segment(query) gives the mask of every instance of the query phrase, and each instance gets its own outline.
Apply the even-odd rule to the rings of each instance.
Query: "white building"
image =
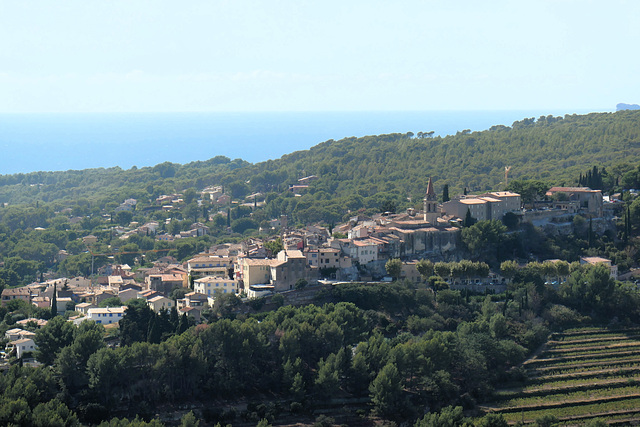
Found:
[[[226,278],[210,276],[208,276],[194,280],[194,292],[210,296],[222,293],[232,293],[237,294],[239,289],[237,280],[233,280]]]
[[[16,358],[21,359],[25,353],[34,352],[37,348],[37,347],[33,339],[29,338],[23,338],[10,342],[6,348],[7,352],[16,351]]]
[[[105,325],[116,323],[122,318],[127,307],[125,305],[120,307],[100,308],[92,308],[87,310],[87,316],[89,320],[93,320],[97,323]]]
[[[169,310],[175,307],[174,301],[166,297],[162,296],[155,296],[157,297],[150,298],[147,302],[148,306],[155,312],[157,313],[164,309]]]

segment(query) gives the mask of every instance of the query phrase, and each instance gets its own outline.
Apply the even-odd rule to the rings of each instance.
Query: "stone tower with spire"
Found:
[[[425,195],[423,208],[424,214],[424,221],[428,222],[435,226],[437,223],[437,219],[440,215],[438,207],[437,196],[434,189],[431,177],[430,176],[428,183],[427,190]]]

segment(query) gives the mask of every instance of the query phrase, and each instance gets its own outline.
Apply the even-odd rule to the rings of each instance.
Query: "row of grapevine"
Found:
[[[599,419],[612,424],[634,423],[640,419],[640,332],[637,328],[629,329],[590,328],[574,329],[554,334],[540,353],[523,364],[524,380],[511,382],[495,392],[490,402],[486,403],[483,408],[485,412],[501,413],[510,424],[521,423],[525,425],[534,425],[536,420],[544,416],[555,416],[562,425],[582,425],[590,420]]]

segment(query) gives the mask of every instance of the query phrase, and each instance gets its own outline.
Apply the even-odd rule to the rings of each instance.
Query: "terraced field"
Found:
[[[535,424],[535,420],[545,415],[554,415],[562,425],[582,425],[590,420],[599,419],[613,425],[625,425],[640,423],[640,329],[624,329],[584,328],[569,330],[552,336],[540,354],[524,363],[526,378],[524,382],[509,384],[495,393],[491,402],[483,406],[483,411],[501,413],[509,423]]]

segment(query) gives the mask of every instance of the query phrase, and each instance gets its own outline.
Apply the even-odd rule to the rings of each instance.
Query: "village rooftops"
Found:
[[[287,258],[306,258],[300,250],[286,250],[286,254]]]
[[[608,259],[600,257],[581,257],[581,260],[585,263],[591,264],[594,265],[599,263],[603,263],[609,265],[611,265],[612,261]]]
[[[508,191],[501,191],[503,192],[497,191],[499,192],[494,192],[488,193],[498,197],[520,197],[520,194]]]
[[[28,319],[23,319],[16,322],[16,324],[22,325],[26,325],[31,322],[35,323],[38,327],[41,327],[47,325],[48,321],[43,319],[31,318],[26,318]]]
[[[483,204],[487,203],[487,201],[481,198],[467,198],[465,199],[460,199],[459,202],[463,204],[470,205]]]
[[[380,243],[371,239],[365,239],[363,240],[352,240],[352,244],[356,246],[363,247],[377,245]]]
[[[553,194],[558,192],[573,193],[581,193],[602,192],[599,190],[594,190],[588,187],[552,187],[547,191],[546,195],[549,196],[553,195]]]
[[[177,281],[181,281],[183,280],[183,276],[179,274],[153,274],[148,276],[154,278],[159,278],[161,281],[166,282]]]
[[[18,288],[7,288],[3,289],[2,294],[3,297],[8,296],[6,297],[13,296],[11,297],[26,296],[30,296],[32,291],[30,288],[26,287],[22,287]]]
[[[478,198],[481,200],[482,200],[490,202],[499,203],[503,201],[499,199],[494,197],[483,196]]]
[[[284,261],[276,259],[259,259],[247,258],[243,258],[243,262],[247,264],[247,265],[276,267],[286,263],[286,261]]]
[[[124,313],[127,308],[126,306],[119,306],[117,307],[93,308],[89,309],[88,311],[89,315],[94,314],[109,314],[111,313],[116,314],[120,314]]]
[[[205,276],[205,277],[197,279],[195,279],[195,282],[202,283],[220,283],[225,282],[229,283],[230,279],[222,277],[210,276]]]
[[[29,338],[22,338],[8,343],[15,346],[26,343],[33,342],[33,339]]]

